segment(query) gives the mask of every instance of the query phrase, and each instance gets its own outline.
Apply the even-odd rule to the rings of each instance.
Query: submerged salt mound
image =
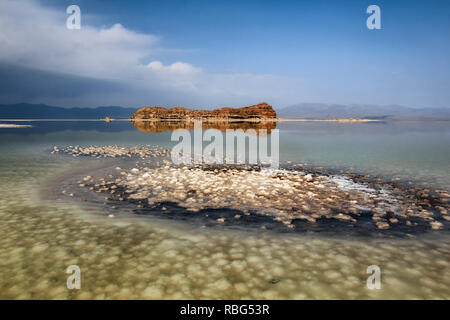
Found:
[[[113,146],[70,146],[62,148],[54,146],[51,152],[52,154],[57,153],[64,153],[72,155],[74,157],[82,156],[101,157],[138,157],[143,158],[152,157],[156,157],[168,155],[170,150],[162,148],[155,146],[137,146],[133,147],[119,146],[115,145]]]
[[[236,210],[233,217],[224,214],[218,217],[214,215],[218,223],[227,223],[229,219],[238,220],[254,214],[260,217],[269,217],[291,229],[305,223],[314,225],[325,220],[333,224],[337,222],[352,226],[369,219],[372,226],[378,229],[387,229],[401,225],[410,228],[418,225],[440,230],[449,219],[446,202],[435,202],[434,206],[416,195],[386,184],[370,185],[356,183],[345,177],[318,175],[295,171],[286,171],[248,168],[244,169],[229,166],[215,167],[172,167],[167,160],[166,166],[155,168],[134,168],[128,171],[118,168],[119,175],[101,179],[97,181],[88,176],[83,185],[98,192],[108,193],[111,200],[134,202],[140,208],[145,208],[171,211],[160,204],[173,203],[191,213],[190,215],[203,214],[212,209]]]

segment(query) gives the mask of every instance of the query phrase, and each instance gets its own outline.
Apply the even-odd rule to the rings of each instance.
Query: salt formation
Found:
[[[219,209],[224,208],[242,211],[245,216],[254,211],[257,215],[270,217],[290,228],[295,228],[295,221],[303,220],[313,224],[319,219],[335,219],[353,224],[363,215],[371,212],[374,225],[379,229],[388,229],[392,225],[399,223],[409,226],[415,226],[418,220],[429,225],[433,229],[440,229],[443,225],[439,216],[446,216],[447,212],[443,203],[439,207],[441,215],[432,212],[435,208],[429,208],[420,204],[420,199],[405,191],[388,185],[378,185],[373,187],[353,182],[349,178],[311,174],[306,174],[300,171],[286,171],[244,167],[239,168],[230,166],[212,167],[178,167],[170,166],[166,160],[166,165],[155,168],[136,168],[126,171],[119,168],[120,175],[98,181],[89,178],[87,186],[96,191],[108,193],[111,199],[126,200],[139,203],[139,208],[156,206],[168,202],[175,203],[190,212],[198,212],[205,209]],[[225,223],[225,217],[220,217],[216,222]],[[241,215],[236,215],[234,219],[239,219]]]

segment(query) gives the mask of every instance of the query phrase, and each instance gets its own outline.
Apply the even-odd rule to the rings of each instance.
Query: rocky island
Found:
[[[191,121],[195,120],[210,121],[273,121],[277,120],[276,113],[270,105],[266,103],[260,103],[260,104],[238,108],[232,108],[228,107],[212,110],[191,110],[181,107],[174,107],[169,109],[162,107],[145,107],[138,110],[132,115],[131,121],[150,120],[175,121]]]
[[[224,132],[228,129],[255,129],[253,130],[265,129],[270,134],[272,129],[276,129],[276,123],[279,119],[277,118],[276,113],[270,105],[266,103],[259,104],[240,108],[224,108],[212,110],[191,110],[181,107],[174,107],[169,109],[162,107],[145,107],[138,110],[132,115],[131,120],[134,126],[139,130],[147,132],[162,132],[167,130],[184,129],[190,130],[194,129],[194,120],[201,120],[203,129],[217,129]]]

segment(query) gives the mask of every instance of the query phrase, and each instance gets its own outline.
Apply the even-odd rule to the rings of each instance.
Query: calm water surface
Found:
[[[180,221],[157,219],[142,219],[118,213],[116,219],[107,218],[109,212],[100,201],[97,205],[75,195],[73,199],[61,198],[56,194],[58,187],[68,179],[106,167],[114,166],[122,160],[78,158],[48,152],[53,146],[84,145],[124,145],[128,146],[152,144],[170,148],[175,143],[170,141],[171,132],[150,133],[137,130],[129,122],[30,122],[33,128],[0,129],[0,298],[54,298],[58,299],[75,298],[99,299],[110,298],[152,298],[303,299],[326,298],[450,298],[450,238],[447,232],[441,231],[407,235],[402,238],[349,236],[342,232],[335,235],[315,233],[278,233],[261,230],[242,230],[222,228],[203,228]],[[446,122],[357,123],[351,124],[286,122],[276,125],[280,132],[280,156],[282,161],[301,162],[307,166],[377,175],[387,180],[395,179],[421,187],[450,190],[450,124]],[[67,290],[65,269],[72,264],[81,266],[82,290]],[[382,289],[369,291],[366,286],[366,267],[377,264],[382,270]]]

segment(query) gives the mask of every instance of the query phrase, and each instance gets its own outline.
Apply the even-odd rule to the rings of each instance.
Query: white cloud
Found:
[[[165,66],[159,61],[151,61],[146,67],[153,71],[155,71],[159,73],[168,73],[178,75],[190,75],[198,73],[202,70],[193,66],[187,63],[180,62],[176,62],[170,65]]]
[[[198,86],[201,79],[206,76],[201,69],[187,63],[181,62],[176,62],[169,65],[165,65],[159,61],[152,61],[145,66],[140,70],[143,76],[143,78],[157,80],[156,82],[159,87],[171,88],[183,91],[195,92],[200,89]]]
[[[117,23],[110,27],[99,28],[83,24],[83,8],[81,8],[82,22],[80,30],[70,30],[66,28],[67,13],[44,7],[36,0],[0,0],[0,62],[36,68],[47,71],[60,72],[78,76],[117,81],[133,88],[133,94],[129,96],[104,96],[104,104],[166,104],[175,103],[181,105],[239,105],[264,101],[286,102],[290,100],[295,101],[301,84],[298,79],[269,75],[239,74],[211,74],[186,62],[176,62],[165,65],[158,60],[151,61],[154,52],[161,52],[160,39],[154,35],[135,32]],[[92,96],[85,103],[91,104]],[[150,93],[159,92],[158,96]]]
[[[41,7],[37,2],[29,0],[23,1],[2,0],[0,7],[0,59],[8,62],[47,70],[100,78],[116,78],[132,65],[136,66],[151,54],[152,48],[158,43],[158,38],[152,35],[140,34],[125,28],[121,24],[116,24],[108,28],[96,28],[82,24],[82,28],[78,30],[70,30],[65,27],[65,20],[67,16],[65,12],[58,12],[51,9]]]

